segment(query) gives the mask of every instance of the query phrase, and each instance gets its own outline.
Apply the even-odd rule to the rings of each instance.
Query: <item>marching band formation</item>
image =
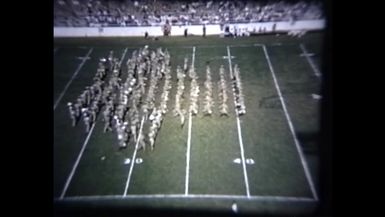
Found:
[[[115,58],[112,50],[108,57],[100,59],[96,73],[93,79],[93,84],[86,87],[76,100],[67,104],[72,122],[72,126],[76,126],[82,118],[87,134],[96,122],[99,113],[103,110],[102,114],[104,125],[104,132],[115,131],[120,148],[124,148],[131,144],[135,144],[138,149],[145,149],[148,144],[153,151],[157,135],[161,127],[164,116],[168,113],[167,105],[173,82],[171,72],[170,55],[168,51],[160,48],[151,51],[147,46],[134,51],[126,63],[126,70],[122,71],[122,60]],[[176,68],[176,84],[175,105],[173,112],[174,117],[179,116],[182,128],[184,126],[186,111],[182,106],[187,104],[185,100],[185,79],[187,72],[190,82],[190,90],[188,110],[192,115],[197,116],[199,109],[199,90],[198,77],[194,65],[188,66],[187,56],[184,60],[183,70],[178,64]],[[213,85],[210,67],[207,63],[202,108],[203,116],[211,116],[214,108]],[[220,116],[229,116],[228,107],[227,83],[224,68],[222,64],[219,69],[218,94],[218,108]],[[239,67],[235,65],[232,79],[232,87],[235,98],[236,115],[242,115],[246,113]]]

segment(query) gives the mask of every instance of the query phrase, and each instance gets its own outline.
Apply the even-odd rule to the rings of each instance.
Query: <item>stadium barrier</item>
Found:
[[[148,32],[149,36],[163,36],[162,26],[138,26],[136,27],[54,27],[54,37],[121,37],[140,36],[144,36],[146,31]],[[240,31],[245,31],[259,33],[259,29],[266,31],[262,33],[272,32],[275,23],[275,32],[284,32],[300,30],[311,31],[325,29],[325,20],[304,20],[306,21],[286,22],[271,22],[228,24],[222,27],[218,24],[214,25],[206,25],[206,35],[219,35],[224,33],[225,26],[229,26],[230,32],[234,32],[234,25]],[[203,25],[192,25],[186,26],[182,25],[180,26],[172,26],[171,32],[171,36],[183,36],[186,28],[188,29],[188,35],[203,35]]]

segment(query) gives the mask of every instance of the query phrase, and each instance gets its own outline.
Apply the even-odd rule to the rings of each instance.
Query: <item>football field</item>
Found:
[[[311,33],[299,39],[281,35],[270,35],[244,38],[194,37],[178,37],[149,40],[143,38],[67,39],[55,39],[53,54],[54,61],[53,84],[54,133],[54,199],[56,204],[100,204],[111,207],[138,207],[216,210],[243,213],[257,212],[268,213],[305,213],[313,211],[318,202],[318,184],[319,151],[317,140],[319,132],[322,72],[321,71],[322,33]],[[176,65],[183,67],[185,56],[195,67],[200,88],[199,101],[199,113],[195,116],[186,114],[186,123],[181,127],[179,117],[174,117],[170,111],[165,116],[155,142],[155,150],[136,150],[133,142],[125,149],[119,150],[116,132],[103,132],[104,124],[101,113],[87,134],[82,120],[73,128],[66,102],[74,102],[86,86],[92,85],[100,58],[107,57],[110,51],[121,60],[123,74],[127,72],[126,62],[133,52],[147,44],[151,50],[160,47],[168,50],[171,56],[172,86],[168,103],[169,110],[175,106],[176,82]],[[238,117],[235,112],[234,96],[229,77],[236,63],[239,67],[246,107],[246,114]],[[207,62],[210,66],[213,83],[214,108],[212,116],[203,116],[202,109]],[[218,106],[219,67],[224,66],[227,84],[229,116],[220,116]],[[189,100],[190,80],[185,78],[185,106],[187,110]],[[146,132],[147,123],[143,121],[140,129]]]

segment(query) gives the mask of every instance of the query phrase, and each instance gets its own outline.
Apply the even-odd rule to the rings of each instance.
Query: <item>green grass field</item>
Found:
[[[318,188],[318,150],[316,142],[319,131],[319,99],[313,99],[312,94],[320,94],[321,78],[317,77],[307,58],[303,54],[302,46],[313,55],[309,57],[319,71],[321,61],[322,33],[311,33],[300,39],[284,36],[265,36],[244,38],[194,37],[161,38],[157,41],[139,38],[69,39],[54,39],[54,88],[53,93],[54,113],[54,197],[57,204],[102,204],[106,206],[145,207],[223,210],[230,212],[232,203],[237,203],[239,213],[253,212],[272,213],[310,213],[318,203],[310,183],[314,183],[315,193]],[[135,158],[144,160],[139,164],[123,164],[126,158],[133,160],[134,144],[123,150],[118,150],[115,132],[104,133],[101,115],[89,134],[85,133],[85,127],[82,121],[72,128],[66,103],[74,101],[86,86],[91,84],[100,58],[106,57],[111,49],[118,58],[123,57],[123,73],[126,68],[125,63],[135,49],[142,47],[147,44],[152,48],[162,47],[170,50],[173,82],[168,103],[169,110],[173,109],[176,90],[176,65],[183,66],[184,57],[194,58],[200,91],[199,105],[202,105],[205,76],[205,65],[209,60],[214,86],[214,112],[211,117],[200,114],[191,118],[190,150],[187,144],[189,135],[188,114],[184,128],[180,127],[179,118],[167,113],[157,137],[154,150],[138,151]],[[229,65],[228,50],[231,54],[231,65],[238,64],[244,88],[246,115],[239,117],[239,126],[235,115],[232,89],[228,81],[229,107],[229,117],[220,117],[218,110],[218,93],[219,67],[223,64],[229,82]],[[188,104],[190,80],[185,79],[185,109]],[[233,163],[235,158],[243,158],[252,159],[254,164]],[[186,190],[186,176],[188,172],[188,187]],[[89,52],[89,59],[78,58],[85,57]],[[280,99],[278,87],[282,95]],[[303,153],[302,161],[299,153]],[[128,181],[131,165],[132,170]]]

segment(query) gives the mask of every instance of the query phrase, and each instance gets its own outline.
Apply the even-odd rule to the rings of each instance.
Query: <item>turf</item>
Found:
[[[98,59],[107,56],[112,49],[117,57],[121,57],[126,47],[127,49],[123,63],[125,71],[125,63],[135,49],[147,44],[152,48],[162,47],[168,49],[171,55],[172,87],[168,104],[169,110],[173,110],[176,90],[176,65],[183,66],[183,60],[187,55],[190,64],[195,46],[195,66],[200,87],[199,114],[192,117],[189,181],[188,194],[246,195],[245,179],[242,164],[237,164],[232,161],[241,157],[233,98],[229,77],[229,66],[226,46],[230,47],[232,65],[238,64],[244,88],[245,101],[247,113],[240,117],[243,145],[246,159],[253,159],[255,163],[246,165],[247,175],[251,195],[264,196],[313,197],[291,133],[262,47],[253,44],[265,44],[280,88],[299,141],[309,165],[311,174],[317,188],[318,172],[318,157],[317,136],[319,132],[319,100],[313,99],[311,94],[319,94],[321,82],[314,74],[306,58],[300,55],[302,51],[299,45],[303,43],[309,53],[315,53],[311,58],[320,70],[321,58],[322,33],[311,33],[300,39],[283,36],[265,36],[244,38],[190,37],[161,38],[157,41],[140,38],[121,38],[55,39],[54,68],[54,103],[82,60],[77,57],[84,57],[90,48],[94,48],[90,56],[68,88],[54,112],[54,199],[59,197],[87,136],[82,120],[75,128],[71,124],[66,103],[75,100],[85,86],[92,84],[92,79],[96,71]],[[127,194],[185,194],[187,141],[188,135],[188,114],[184,127],[180,126],[179,118],[167,112],[156,140],[154,150],[138,151],[136,158],[144,159],[142,163],[134,165]],[[126,158],[132,158],[135,145],[132,141],[127,149],[119,152],[115,132],[104,132],[100,114],[64,197],[102,195],[123,195],[129,171],[130,164],[123,164]],[[208,208],[207,203],[213,209],[230,209],[231,203],[225,199],[167,199],[144,199],[115,200],[106,202],[128,206],[140,206],[148,203],[161,208],[173,207],[182,208]],[[237,200],[240,210],[247,212],[255,211],[264,212],[309,212],[315,207],[308,202],[298,202],[294,205],[287,205],[295,202],[264,202],[252,200]],[[212,116],[203,116],[201,112],[204,91],[205,69],[207,61],[210,65],[214,87],[214,107]],[[220,117],[218,111],[218,92],[219,68],[221,64],[225,68],[229,99],[228,103],[230,112],[228,117]],[[190,81],[186,76],[185,83],[185,101],[183,107],[188,110]],[[161,80],[157,89],[161,89],[164,81]],[[142,131],[146,132],[148,127],[146,123]]]

